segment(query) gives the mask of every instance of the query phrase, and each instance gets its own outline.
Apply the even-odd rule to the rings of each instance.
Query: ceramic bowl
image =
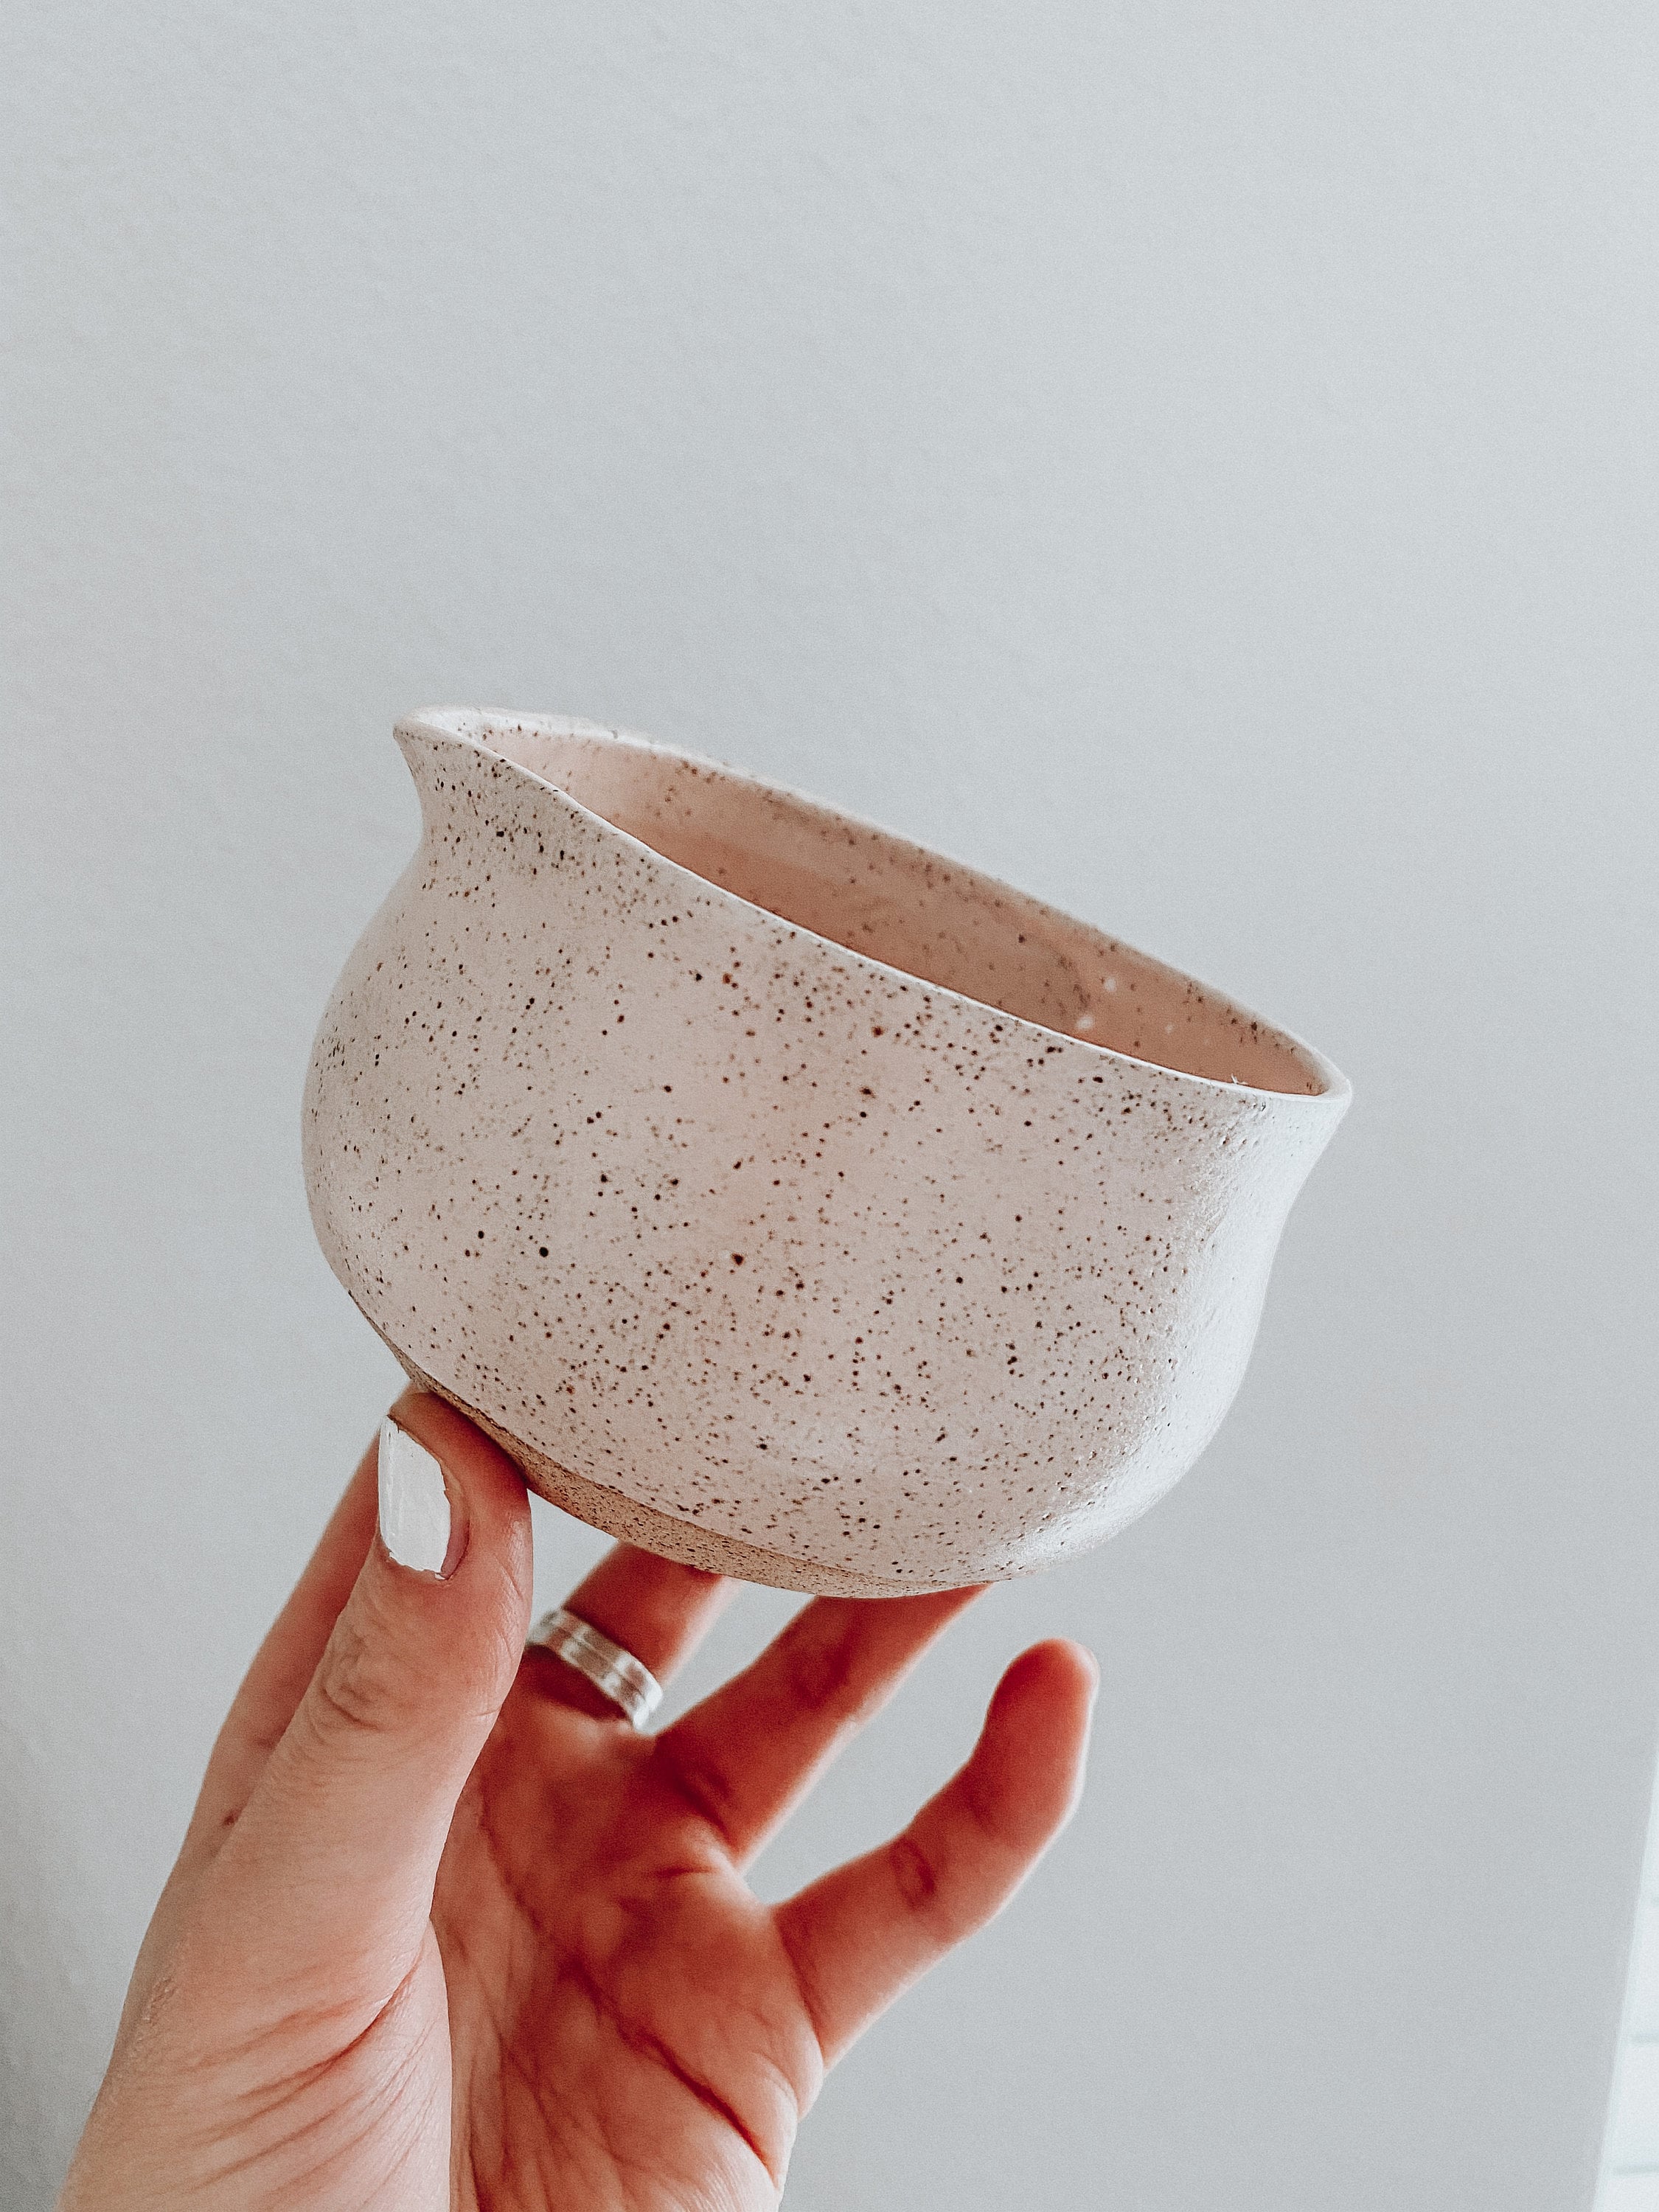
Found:
[[[305,1167],[313,1222],[331,1266],[412,1377],[460,1406],[505,1445],[535,1489],[596,1526],[673,1558],[786,1588],[881,1595],[1018,1575],[1083,1552],[1125,1526],[1188,1469],[1222,1419],[1243,1373],[1285,1215],[1349,1103],[1346,1081],[1317,1053],[1190,979],[1022,894],[861,821],[700,757],[569,719],[443,708],[414,715],[396,732],[422,803],[422,842],[347,963],[317,1037],[305,1097]]]

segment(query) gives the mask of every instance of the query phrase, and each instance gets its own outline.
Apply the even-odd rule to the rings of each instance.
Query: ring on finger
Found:
[[[562,1607],[546,1613],[532,1630],[526,1644],[544,1648],[574,1669],[617,1707],[637,1731],[642,1729],[664,1698],[662,1686],[637,1656]]]

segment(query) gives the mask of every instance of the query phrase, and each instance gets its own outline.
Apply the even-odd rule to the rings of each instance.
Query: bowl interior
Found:
[[[1316,1054],[1187,976],[988,877],[826,806],[692,756],[579,724],[472,715],[442,718],[485,749],[550,781],[583,806],[707,881],[839,945],[1057,1033],[1191,1074],[1277,1092],[1318,1096],[1331,1087],[1329,1072]]]

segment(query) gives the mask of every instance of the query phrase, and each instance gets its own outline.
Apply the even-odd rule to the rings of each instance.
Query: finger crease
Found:
[[[774,1916],[777,1934],[793,1976],[798,1995],[818,2050],[820,2063],[827,2068],[832,2062],[825,2023],[825,2008],[814,1977],[798,1948],[787,1918],[781,1916]]]
[[[663,1778],[691,1813],[712,1831],[722,1848],[734,1858],[740,1855],[740,1845],[731,1820],[732,1792],[719,1771],[676,1743],[671,1734],[655,1739],[655,1759],[665,1769]]]
[[[889,1846],[889,1857],[896,1884],[907,1907],[913,1912],[922,1913],[938,1899],[940,1879],[935,1866],[915,1839],[907,1832],[896,1837]]]

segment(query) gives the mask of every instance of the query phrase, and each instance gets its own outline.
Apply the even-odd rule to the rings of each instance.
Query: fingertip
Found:
[[[1101,1671],[1097,1656],[1091,1648],[1073,1638],[1055,1639],[1083,1688],[1091,1713],[1098,1696],[1101,1681]]]
[[[441,1395],[410,1385],[401,1393],[390,1409],[392,1419],[451,1464],[479,1479],[496,1481],[507,1493],[524,1494],[524,1477],[509,1455],[480,1426]]]
[[[1090,1650],[1070,1638],[1051,1638],[1028,1649],[1010,1663],[993,1696],[981,1743],[969,1770],[975,1772],[975,1796],[984,1803],[995,1799],[1003,1819],[1028,1847],[1041,1848],[1063,1826],[1076,1807],[1082,1788],[1099,1669]]]
[[[489,1674],[506,1668],[508,1685],[528,1624],[533,1571],[529,1504],[523,1476],[507,1454],[465,1415],[434,1394],[410,1389],[398,1396],[386,1427],[412,1443],[415,1449],[396,1455],[415,1464],[435,1462],[450,1510],[449,1540],[440,1565],[435,1529],[427,1551],[410,1559],[400,1551],[389,1527],[386,1485],[380,1484],[380,1551],[389,1561],[371,1579],[371,1590],[386,1573],[406,1586],[406,1595],[393,1601],[400,1608],[410,1603],[452,1623],[443,1641],[453,1659],[462,1647],[454,1642],[464,1619],[471,1626],[464,1643],[482,1639],[490,1650]],[[410,1565],[433,1571],[408,1575]]]
[[[378,1523],[381,1547],[395,1567],[449,1580],[465,1558],[471,1526],[465,1489],[452,1477],[437,1455],[389,1413],[381,1425],[377,1454]]]
[[[449,1480],[464,1497],[469,1519],[480,1519],[495,1545],[515,1528],[529,1529],[528,1494],[522,1474],[507,1453],[465,1414],[438,1395],[411,1387],[400,1395],[391,1409],[389,1419],[438,1459]]]
[[[1056,1638],[1045,1640],[1023,1652],[1006,1668],[993,1700],[994,1713],[1004,1700],[1022,1702],[1030,1698],[1069,1704],[1081,1703],[1085,1713],[1092,1708],[1101,1680],[1097,1660],[1089,1648],[1072,1638]]]

